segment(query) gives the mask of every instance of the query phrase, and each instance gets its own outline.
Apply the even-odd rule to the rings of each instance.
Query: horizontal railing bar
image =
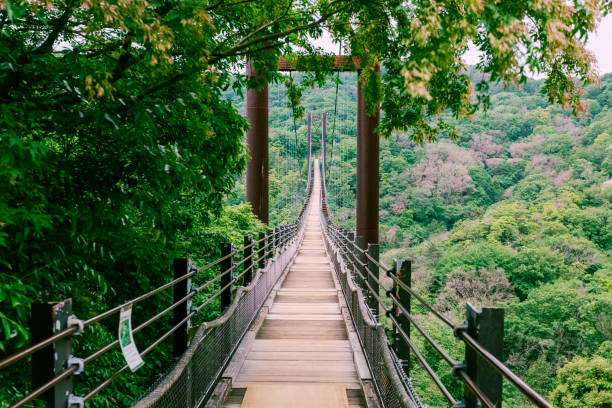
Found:
[[[459,369],[458,374],[463,382],[473,391],[480,400],[483,403],[489,408],[496,408],[496,405],[491,402],[486,396],[482,390],[478,387],[464,370]]]
[[[365,254],[366,258],[367,258],[380,268],[384,270],[386,272],[390,272],[392,269],[387,266],[381,261],[374,258],[366,251]]]
[[[14,404],[9,407],[11,408],[18,408],[23,406],[48,390],[77,371],[79,365],[72,365],[61,373],[49,381],[30,393],[26,396]]]
[[[459,330],[458,333],[460,337],[465,343],[467,345],[480,355],[486,362],[494,368],[516,387],[520,391],[535,404],[539,407],[549,408],[553,408],[553,406],[517,376],[508,368],[467,333],[463,330]]]
[[[387,313],[392,310],[388,308],[387,308],[378,294],[376,294],[374,290],[367,280],[364,279],[364,283],[367,287],[370,293],[374,297],[385,312],[386,313]]]
[[[16,353],[6,358],[0,362],[0,370],[1,370],[42,349],[60,340],[73,334],[77,331],[77,327],[72,326],[59,332],[52,336]]]
[[[225,260],[231,256],[235,255],[237,252],[238,251],[234,251],[230,253],[214,261],[213,261],[208,264],[196,269],[197,272],[200,272],[218,264],[224,260]]]
[[[453,330],[456,328],[456,325],[449,319],[434,308],[417,293],[394,275],[395,274],[388,273],[387,275],[402,289],[409,293],[413,296],[427,309],[446,324]]]
[[[199,292],[193,291],[186,296],[181,299],[151,318],[140,325],[133,329],[133,333],[137,333],[150,325],[183,303],[189,300],[195,296]],[[120,343],[116,340],[99,350],[84,358],[84,364],[87,364],[100,356],[104,354],[114,347]]]
[[[418,360],[424,368],[427,373],[431,377],[435,384],[450,404],[452,406],[456,405],[456,401],[432,369],[416,347],[412,342],[405,332],[398,323],[392,315],[390,318],[398,329],[398,331],[404,340],[409,346],[414,353]]]
[[[367,273],[379,286],[386,291],[390,290],[390,288],[386,288],[382,283],[378,277],[370,270],[368,266],[364,266],[364,268]]]
[[[143,351],[141,353],[142,357],[146,355],[150,352],[158,345],[166,339],[175,331],[197,313],[193,311],[183,319],[169,330]],[[128,365],[124,365],[124,366],[111,375],[110,377],[101,383],[84,397],[85,402],[89,400],[107,386],[129,368]]]
[[[449,356],[433,338],[430,337],[421,326],[417,323],[412,314],[408,312],[395,296],[391,295],[390,297],[393,302],[415,327],[423,336],[430,344],[442,357],[451,367],[456,366],[458,363]]]

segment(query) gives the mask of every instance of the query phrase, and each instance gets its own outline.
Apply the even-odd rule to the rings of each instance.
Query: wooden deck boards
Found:
[[[328,398],[323,397],[316,405],[312,405],[314,401],[307,401],[308,406],[347,406],[346,390],[361,390],[356,363],[355,351],[349,340],[346,323],[342,314],[338,296],[339,292],[332,274],[332,269],[324,247],[322,233],[320,229],[320,210],[315,200],[306,221],[307,225],[301,246],[281,285],[276,291],[273,301],[268,307],[268,312],[248,351],[242,357],[241,366],[232,380],[233,389],[247,388],[241,407],[278,406],[290,406],[285,399],[288,390],[317,388],[324,384],[330,385]],[[319,195],[319,184],[315,181],[314,198]],[[335,393],[336,388],[345,393]],[[338,395],[344,395],[341,403]],[[267,397],[261,393],[265,388]]]

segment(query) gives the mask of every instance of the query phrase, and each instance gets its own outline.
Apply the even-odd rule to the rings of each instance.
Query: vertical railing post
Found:
[[[267,232],[267,238],[268,246],[266,251],[267,253],[266,259],[270,259],[273,257],[274,249],[274,230],[272,229],[268,229]]]
[[[365,296],[367,297],[368,290],[364,283],[365,270],[364,267],[366,260],[365,254],[362,251],[355,249],[355,254],[359,263],[361,263],[357,267],[356,274],[357,284],[362,290]],[[366,249],[365,248],[365,242],[364,237],[360,236],[356,236],[355,241],[356,247],[362,250]]]
[[[466,309],[467,333],[473,338],[485,349],[499,359],[503,360],[504,313],[504,309],[497,307],[474,307],[468,303]],[[502,375],[484,360],[470,347],[466,345],[465,360],[467,374],[487,397],[497,408],[501,408],[502,402]],[[466,408],[475,408],[480,406],[478,398],[472,390],[466,385],[464,389],[465,402]]]
[[[396,353],[407,376],[410,376],[410,347],[398,332],[396,332],[394,341]],[[411,260],[395,260],[394,262],[394,268],[393,272],[398,280],[407,286],[411,287]],[[410,293],[404,290],[394,281],[393,290],[393,294],[403,308],[409,313],[411,313],[411,297]],[[394,304],[395,317],[398,322],[400,327],[405,334],[410,338],[411,323],[407,315],[401,312],[399,306]]]
[[[32,354],[32,388],[35,389],[48,382],[67,368],[72,352],[72,344],[71,337],[67,337]],[[68,328],[68,320],[72,314],[72,298],[60,303],[33,303],[32,308],[31,327],[32,345]],[[51,408],[62,408],[67,407],[69,398],[72,393],[72,377],[68,377],[51,388],[39,397]]]
[[[375,316],[379,316],[379,305],[377,299],[375,298],[379,296],[379,278],[380,280],[378,263],[379,259],[379,244],[368,244],[367,253],[371,257],[367,259],[367,266],[370,272],[367,274],[367,278],[369,285],[372,289],[372,293],[369,299],[370,308],[372,309]],[[373,258],[376,262],[372,261]]]
[[[173,353],[175,357],[179,357],[187,350],[189,341],[188,336],[190,325],[189,319],[179,327],[173,334]],[[175,284],[173,288],[173,296],[174,304],[189,295],[192,289],[191,280],[192,279],[188,278]],[[192,263],[191,259],[187,258],[178,258],[173,261],[174,279],[180,278],[186,275],[191,271]],[[177,306],[173,311],[173,325],[176,325],[185,319],[190,312],[191,306],[191,299]]]
[[[250,234],[244,237],[244,246],[245,248],[243,252],[244,261],[243,266],[244,267],[243,271],[245,272],[243,276],[243,286],[248,286],[252,280],[253,274],[253,259],[254,245],[252,245],[254,242],[253,238]]]
[[[224,288],[220,296],[221,308],[221,314],[231,305],[232,299],[232,287],[230,284],[233,279],[233,256],[231,255],[233,251],[233,245],[230,243],[223,243],[221,247],[221,257],[228,257],[220,262],[220,273],[225,275],[221,276],[220,282],[221,288]]]
[[[263,269],[265,266],[265,255],[266,237],[266,233],[262,231],[260,231],[258,235],[259,242],[258,251],[258,268]]]
[[[286,226],[281,226],[280,229],[279,245],[281,248],[285,246],[286,240]]]

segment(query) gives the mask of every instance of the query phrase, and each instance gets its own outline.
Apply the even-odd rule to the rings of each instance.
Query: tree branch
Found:
[[[342,0],[337,0],[330,4],[330,6],[335,3],[344,3],[344,5],[335,11],[324,14],[319,19],[307,24],[300,25],[278,33],[273,33],[259,37],[258,38],[245,43],[241,42],[234,47],[222,53],[216,54],[210,54],[217,58],[214,58],[208,62],[214,63],[221,59],[236,55],[236,52],[262,42],[277,40],[280,38],[296,32],[306,30],[317,26],[328,20],[331,17],[347,8],[358,0],[353,0],[346,2]]]
[[[74,10],[73,4],[68,5],[66,10],[62,14],[55,22],[53,25],[53,28],[51,32],[44,42],[37,47],[31,54],[39,54],[51,51],[55,42],[61,33],[64,29],[69,20]]]

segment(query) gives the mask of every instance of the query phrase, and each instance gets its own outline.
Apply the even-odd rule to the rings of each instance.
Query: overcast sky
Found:
[[[587,49],[591,51],[595,56],[597,60],[597,66],[601,75],[612,72],[612,15],[609,15],[603,19],[597,31],[591,35],[587,44]],[[338,53],[339,48],[338,44],[334,44],[329,35],[322,36],[324,37],[314,42],[328,52]],[[469,51],[464,57],[466,62],[471,65],[478,63],[478,52],[474,51]]]

